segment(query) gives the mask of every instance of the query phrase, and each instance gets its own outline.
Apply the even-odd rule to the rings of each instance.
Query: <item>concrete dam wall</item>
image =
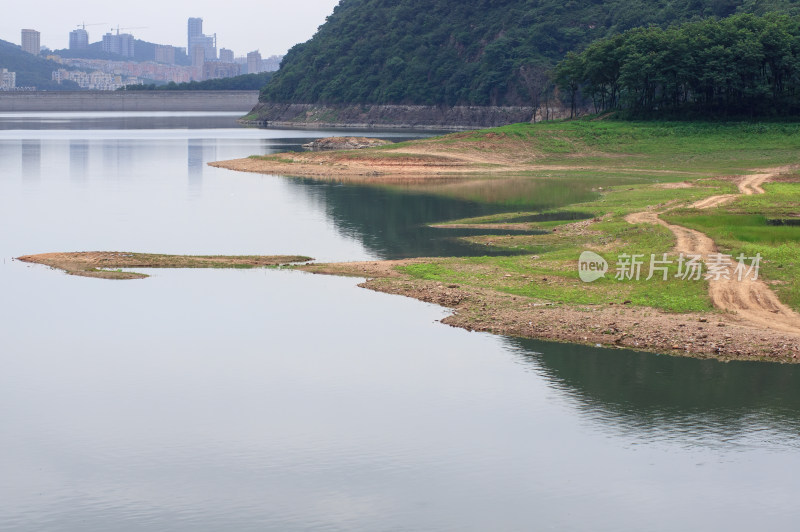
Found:
[[[35,112],[126,111],[200,111],[221,112],[225,111],[247,113],[258,103],[258,91],[93,91],[57,92],[34,91],[36,92],[0,92],[0,112]]]

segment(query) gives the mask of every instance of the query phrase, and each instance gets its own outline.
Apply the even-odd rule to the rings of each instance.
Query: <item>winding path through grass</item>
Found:
[[[741,319],[766,328],[779,331],[800,334],[800,314],[783,304],[764,282],[746,274],[740,281],[733,262],[728,262],[719,270],[720,276],[709,279],[709,295],[714,306],[718,309],[734,313]],[[675,252],[687,255],[700,255],[707,266],[718,257],[719,251],[713,240],[703,233],[677,225],[669,224],[658,217],[664,212],[645,211],[628,215],[625,219],[631,224],[645,223],[662,225],[670,230],[676,237]],[[741,195],[763,194],[764,190],[761,185],[774,177],[791,169],[790,167],[779,167],[740,177],[736,183]],[[709,197],[695,203],[690,206],[699,209],[706,209],[724,204],[736,198],[738,194],[727,194]]]

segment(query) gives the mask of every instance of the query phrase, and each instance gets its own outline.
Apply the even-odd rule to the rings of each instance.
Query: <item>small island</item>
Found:
[[[39,264],[62,270],[68,274],[78,276],[117,280],[141,279],[149,276],[145,274],[122,270],[134,268],[233,268],[244,269],[270,267],[307,262],[314,259],[303,256],[225,256],[177,255],[119,252],[67,252],[63,253],[51,253],[23,256],[16,259],[25,262]]]

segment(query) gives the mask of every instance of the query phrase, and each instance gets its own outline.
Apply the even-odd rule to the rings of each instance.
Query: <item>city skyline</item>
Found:
[[[282,2],[267,0],[254,12],[253,3],[234,0],[224,3],[203,0],[165,4],[144,0],[134,6],[112,6],[104,2],[88,0],[66,5],[50,0],[46,0],[28,8],[22,6],[4,16],[0,22],[0,39],[19,44],[21,28],[37,29],[41,35],[41,45],[53,49],[69,48],[69,34],[85,21],[90,43],[101,41],[103,35],[115,26],[139,28],[129,32],[140,40],[186,48],[186,21],[191,17],[203,18],[206,33],[217,35],[219,47],[234,50],[237,56],[245,56],[249,51],[259,50],[263,56],[285,54],[293,45],[308,40],[331,12],[339,0],[305,0],[301,9]]]

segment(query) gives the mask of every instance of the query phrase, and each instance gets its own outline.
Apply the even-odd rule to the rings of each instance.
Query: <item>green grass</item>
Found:
[[[766,225],[769,218],[788,218],[800,213],[800,183],[778,182],[766,185],[767,194],[744,197],[719,209],[701,212],[680,207],[710,196],[738,192],[732,181],[721,177],[744,174],[756,169],[796,163],[800,145],[800,123],[700,122],[634,122],[590,119],[512,125],[372,148],[354,157],[407,157],[402,152],[407,146],[430,145],[452,153],[495,152],[506,153],[533,165],[519,176],[489,176],[477,182],[426,184],[419,191],[496,205],[502,213],[450,222],[462,224],[524,223],[548,233],[540,235],[502,234],[464,237],[474,244],[526,254],[502,257],[441,258],[401,268],[405,273],[417,279],[491,289],[534,299],[567,304],[628,304],[673,312],[712,311],[706,281],[686,281],[673,277],[677,266],[672,264],[669,280],[620,281],[613,278],[617,258],[621,253],[645,255],[671,253],[675,237],[663,226],[626,223],[626,215],[648,209],[669,213],[663,218],[707,233],[727,252],[752,256],[759,252],[765,258],[762,271],[784,301],[800,309],[800,227]],[[578,280],[577,259],[583,250],[593,250],[607,259],[612,269],[606,277],[588,285]],[[570,218],[575,211],[598,220],[586,231],[571,231],[572,219],[535,219],[544,212]],[[662,185],[686,181],[690,186],[681,189]]]
[[[716,242],[722,251],[737,257],[740,253],[752,258],[758,254],[763,257],[760,273],[761,277],[771,283],[781,300],[800,311],[800,226],[776,226],[767,224],[767,219],[787,217],[800,211],[800,182],[781,182],[764,185],[765,194],[740,197],[732,204],[709,211],[700,211],[684,209],[667,214],[663,218],[668,221],[704,232]]]
[[[531,221],[529,227],[557,232],[539,236],[484,236],[467,238],[475,243],[531,253],[523,256],[438,259],[435,263],[409,266],[403,270],[415,278],[487,288],[531,298],[569,304],[602,304],[623,302],[675,312],[712,311],[705,281],[687,281],[674,278],[677,266],[671,265],[669,280],[619,281],[613,278],[618,254],[645,254],[645,270],[650,254],[671,253],[675,238],[665,227],[629,224],[623,217],[652,207],[663,212],[713,195],[736,193],[735,184],[718,176],[742,174],[755,168],[794,163],[800,142],[800,124],[704,123],[642,123],[582,120],[536,124],[518,124],[495,129],[450,135],[436,141],[466,151],[471,143],[522,141],[539,154],[538,164],[562,163],[575,169],[529,172],[530,177],[562,178],[564,183],[585,180],[603,188],[595,199],[548,211],[552,213],[580,212],[602,220],[592,225],[590,234],[559,233],[559,228],[572,220]],[[744,197],[711,213],[681,209],[666,215],[665,219],[706,232],[725,250],[752,256],[759,252],[766,258],[761,271],[766,278],[783,283],[774,285],[781,299],[800,309],[800,290],[795,279],[800,279],[800,227],[767,225],[767,219],[800,213],[800,184],[778,182],[766,185],[767,194]],[[607,259],[612,269],[606,277],[588,285],[577,279],[577,257],[586,249],[596,251]],[[456,221],[452,223],[511,223],[538,214],[522,210]],[[688,180],[690,188],[664,188],[657,184]],[[588,164],[603,164],[601,169],[581,168]]]
[[[281,157],[274,155],[252,155],[247,158],[251,159],[268,161],[292,164],[296,162],[292,159]]]
[[[684,171],[708,176],[743,172],[748,169],[773,165],[794,163],[800,143],[800,123],[707,122],[638,122],[586,118],[581,120],[544,122],[535,124],[515,124],[503,127],[451,135],[436,141],[444,144],[475,143],[491,142],[500,138],[524,143],[528,148],[538,153],[537,164],[574,163],[594,163],[614,167],[632,167]]]

